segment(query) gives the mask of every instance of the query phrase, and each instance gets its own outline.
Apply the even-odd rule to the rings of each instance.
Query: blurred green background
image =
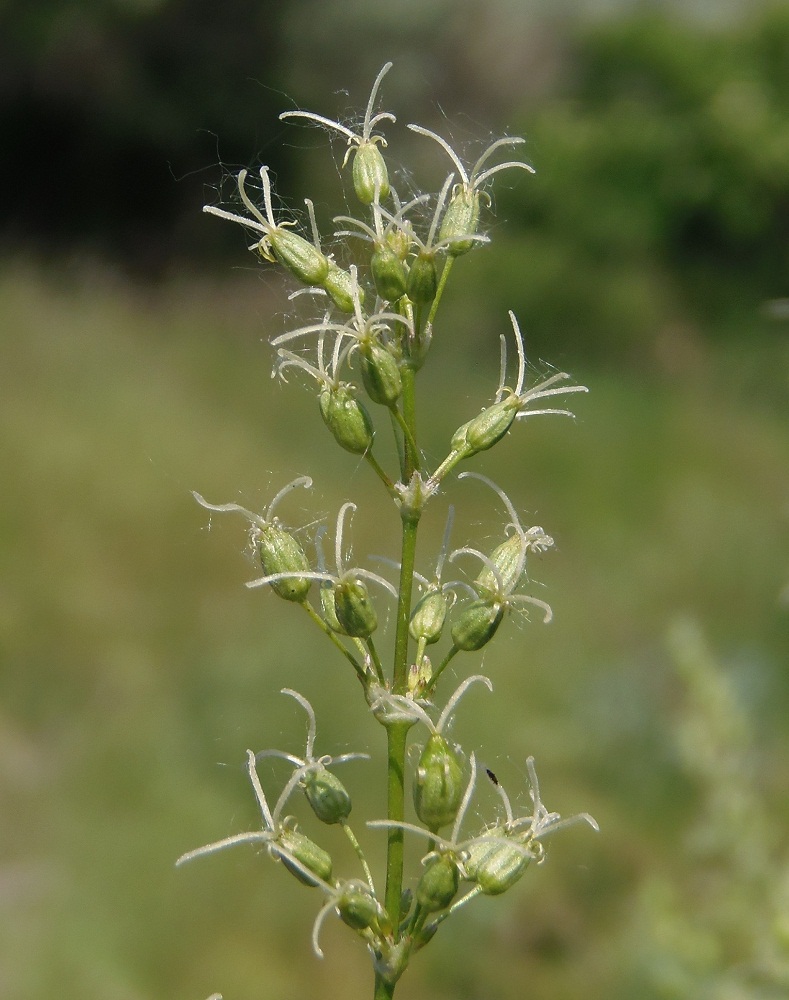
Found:
[[[551,626],[508,622],[481,662],[496,691],[470,693],[452,733],[525,802],[525,756],[536,755],[546,805],[565,814],[587,809],[600,821],[600,836],[581,828],[556,836],[546,861],[504,898],[477,903],[451,922],[415,961],[399,991],[413,1000],[605,997],[609,1000],[772,1000],[789,995],[789,531],[789,10],[761,3],[595,4],[391,0],[387,3],[174,0],[11,3],[0,10],[0,329],[2,333],[0,554],[0,996],[9,1000],[199,1000],[220,989],[227,1000],[369,995],[371,976],[365,952],[334,920],[325,927],[323,964],[307,950],[316,895],[244,849],[174,870],[181,852],[257,822],[242,764],[246,747],[300,750],[304,718],[278,689],[294,685],[317,707],[320,751],[377,750],[380,732],[363,716],[351,670],[279,600],[242,586],[252,575],[240,520],[206,517],[188,491],[260,509],[286,480],[309,471],[317,488],[288,509],[299,524],[355,499],[354,552],[397,555],[397,518],[382,527],[375,484],[353,457],[330,448],[309,393],[270,381],[271,338],[293,320],[281,275],[247,255],[242,231],[200,214],[202,203],[230,199],[229,172],[269,162],[286,204],[312,196],[324,221],[343,209],[340,142],[277,121],[278,111],[299,106],[331,115],[363,104],[377,69],[392,58],[382,106],[398,113],[388,152],[402,184],[436,188],[447,165],[429,143],[403,129],[408,120],[438,129],[471,159],[493,134],[524,134],[536,177],[500,176],[490,245],[458,262],[423,380],[432,398],[421,414],[426,452],[439,459],[453,430],[492,396],[507,308],[519,314],[531,361],[561,365],[592,390],[577,402],[578,421],[530,421],[478,462],[558,544],[532,571],[556,612]],[[491,544],[500,521],[482,487],[456,486],[457,543]],[[373,764],[352,764],[345,773],[358,817],[383,815]],[[437,508],[426,521],[422,569],[429,571],[444,519]],[[455,661],[457,679],[480,668],[472,656]]]

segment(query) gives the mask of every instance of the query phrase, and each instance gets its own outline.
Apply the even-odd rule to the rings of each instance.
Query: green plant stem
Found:
[[[361,864],[368,884],[374,895],[375,893],[375,887],[372,874],[360,844],[347,821],[343,820],[341,823],[342,828],[349,840]]]
[[[374,457],[370,451],[366,451],[364,456],[368,463],[385,486],[390,495],[394,496],[394,485],[392,481]]]
[[[453,644],[447,654],[437,668],[432,673],[429,684],[431,689],[433,688],[440,675],[455,655],[459,652],[459,648]]]
[[[310,617],[315,623],[330,639],[344,656],[350,661],[361,681],[366,684],[368,679],[364,670],[338,637],[320,616],[310,602],[306,600],[300,603]]]
[[[418,450],[414,436],[411,429],[414,423],[413,402],[413,379],[414,373],[412,369],[406,368],[402,372],[403,384],[403,402],[404,410],[408,404],[412,412],[401,414],[396,407],[392,407],[392,414],[403,433],[406,451],[406,467],[410,466],[411,471],[420,467],[420,462]],[[406,385],[410,380],[411,386],[411,393],[406,393]],[[411,478],[409,473],[406,479]]]
[[[374,996],[373,1000],[391,1000],[394,993],[395,984],[386,982],[377,972],[376,974]]]
[[[432,304],[430,312],[427,319],[426,326],[430,326],[433,322],[446,284],[453,264],[456,259],[454,255],[448,255],[440,277],[435,297]]]
[[[373,664],[375,668],[378,679],[381,683],[384,683],[385,679],[383,667],[378,653],[373,641],[372,636],[369,636],[366,641],[370,656]]]

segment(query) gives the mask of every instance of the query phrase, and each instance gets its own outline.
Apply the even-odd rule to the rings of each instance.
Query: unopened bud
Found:
[[[278,226],[270,232],[268,239],[275,257],[299,280],[308,285],[322,285],[329,272],[329,261],[319,249],[302,237],[287,229]]]
[[[377,195],[382,200],[388,197],[390,190],[388,172],[384,158],[376,142],[371,140],[360,142],[354,156],[352,170],[352,174],[354,189],[358,198],[363,204],[370,205],[375,201]]]
[[[459,650],[468,651],[476,651],[488,643],[494,636],[504,616],[504,607],[500,604],[482,600],[471,603],[465,608],[454,623],[451,632],[453,643]]]
[[[407,281],[407,293],[412,302],[424,304],[432,302],[436,295],[438,280],[434,256],[432,252],[421,251],[411,263]]]
[[[531,860],[529,853],[519,845],[505,843],[501,840],[483,837],[469,845],[467,849],[467,858],[464,862],[464,870],[468,880],[476,883],[483,894],[490,895],[499,895],[511,888],[523,875]],[[495,829],[491,834],[495,836]]]
[[[354,285],[351,273],[337,266],[333,261],[329,260],[327,274],[320,284],[340,310],[346,313],[353,313],[355,308],[354,299]],[[364,301],[364,291],[357,286],[356,291],[360,304]]]
[[[377,924],[379,909],[378,905],[374,898],[368,894],[357,889],[350,889],[341,896],[336,905],[338,913],[343,922],[355,930],[362,930]]]
[[[336,617],[344,633],[351,637],[364,639],[369,637],[377,627],[377,615],[366,586],[361,580],[344,579],[335,585],[334,596]]]
[[[298,864],[294,864],[287,855],[278,855],[287,869],[305,885],[314,886],[319,883],[310,878],[308,873],[312,873],[324,882],[330,882],[332,875],[332,860],[329,854],[307,837],[297,831],[287,829],[282,831],[277,842],[293,857]]]
[[[448,601],[446,595],[440,590],[432,589],[425,594],[416,606],[411,617],[409,632],[415,641],[423,640],[427,644],[435,643],[441,635],[448,608]]]
[[[401,259],[394,250],[385,244],[380,244],[371,256],[370,265],[376,290],[381,297],[390,302],[396,302],[406,291],[406,273]]]
[[[342,782],[324,766],[320,765],[309,770],[302,780],[302,785],[307,799],[313,811],[319,820],[327,824],[335,824],[344,821],[350,814],[352,805],[350,796]]]
[[[262,567],[267,576],[286,573],[294,575],[271,581],[270,586],[283,599],[299,603],[305,599],[309,591],[312,581],[299,574],[311,572],[310,564],[299,542],[288,532],[273,523],[266,523],[257,534],[256,542]]]
[[[430,913],[442,910],[449,906],[458,891],[459,885],[459,873],[456,865],[449,857],[441,856],[431,862],[423,873],[417,886],[416,893],[417,903],[425,910]]]
[[[524,565],[524,553],[525,541],[521,534],[515,533],[494,549],[489,558],[490,563],[495,567],[496,573],[486,565],[475,580],[475,589],[480,593],[490,595],[491,599],[501,592],[508,594],[514,589],[523,571]]]
[[[319,399],[320,412],[327,426],[340,446],[354,454],[365,454],[373,444],[374,430],[371,419],[366,409],[356,398],[350,386],[342,384],[336,387],[328,386],[321,392]]]
[[[371,401],[390,407],[394,405],[402,393],[402,381],[398,364],[393,355],[376,341],[372,340],[363,343],[360,350],[362,380]]]
[[[414,806],[419,819],[433,832],[453,822],[457,814],[464,791],[461,766],[456,753],[443,736],[435,732],[428,739],[419,760],[413,786]]]
[[[454,256],[459,256],[469,251],[473,246],[475,241],[471,238],[461,239],[457,237],[470,237],[477,233],[480,210],[480,194],[476,191],[459,184],[452,197],[443,217],[439,233],[439,242],[448,242],[447,251]]]

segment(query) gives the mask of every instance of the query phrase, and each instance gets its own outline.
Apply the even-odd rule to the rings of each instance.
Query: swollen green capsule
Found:
[[[377,191],[380,200],[387,198],[390,191],[388,172],[384,158],[375,139],[361,141],[355,152],[352,169],[352,174],[354,189],[358,198],[363,204],[370,205],[375,201]]]
[[[329,854],[304,835],[294,830],[285,829],[281,832],[277,842],[294,858],[298,865],[293,863],[288,856],[280,855],[282,862],[289,871],[304,884],[310,886],[316,886],[318,882],[310,878],[308,872],[312,873],[324,882],[331,883],[332,871],[332,860]]]
[[[420,757],[413,785],[413,795],[415,810],[420,820],[433,832],[453,822],[457,815],[464,791],[461,765],[455,752],[445,738],[438,733],[433,733],[428,739]]]
[[[396,403],[402,392],[402,381],[398,364],[394,356],[376,341],[367,339],[360,347],[362,381],[371,400],[376,403],[390,407]]]
[[[344,633],[349,636],[364,639],[369,637],[377,628],[377,615],[366,586],[361,580],[342,579],[334,586],[334,600],[336,617]]]
[[[448,608],[448,600],[446,596],[441,590],[431,589],[422,598],[415,607],[410,620],[409,631],[415,641],[423,640],[427,644],[435,643],[441,636]]]
[[[370,259],[371,271],[376,290],[381,297],[390,302],[396,302],[406,291],[406,272],[401,259],[393,249],[385,244],[378,244]]]
[[[483,600],[479,600],[471,603],[464,609],[452,626],[451,634],[454,645],[460,650],[469,651],[476,651],[488,643],[494,636],[504,616],[504,608],[501,604]]]
[[[354,454],[365,454],[373,444],[374,430],[371,419],[366,409],[356,398],[351,387],[343,383],[338,386],[327,386],[321,393],[319,399],[320,412],[327,426],[340,446]]]
[[[437,290],[438,280],[434,256],[432,252],[420,251],[411,264],[407,281],[407,295],[414,303],[427,304],[434,300]]]
[[[270,587],[283,599],[299,603],[305,600],[311,586],[311,580],[298,574],[311,572],[310,564],[300,544],[291,534],[273,523],[265,523],[256,533],[256,543],[262,567],[266,576],[284,573],[291,573],[295,575],[270,582]]]
[[[322,281],[316,283],[321,285],[340,310],[347,313],[353,313],[355,308],[354,299],[354,283],[351,273],[339,267],[332,261],[328,261],[328,272]],[[356,292],[361,306],[364,300],[364,290],[356,286]]]
[[[459,886],[459,873],[456,865],[449,857],[441,856],[432,861],[424,871],[417,886],[416,893],[417,904],[424,910],[430,913],[445,909],[450,904],[457,893]]]
[[[292,231],[279,226],[272,229],[268,236],[268,242],[275,257],[281,263],[299,280],[308,285],[322,285],[329,273],[329,260],[311,243]]]
[[[334,824],[343,822],[349,816],[352,806],[350,795],[340,780],[322,764],[309,770],[301,781],[307,799],[313,811],[319,820],[327,824]]]
[[[443,217],[439,233],[439,242],[448,241],[447,252],[454,256],[459,256],[469,251],[475,242],[472,238],[460,239],[456,237],[471,237],[477,233],[480,211],[480,196],[478,192],[463,185],[458,185]]]
[[[531,860],[531,856],[516,844],[511,845],[494,838],[497,831],[492,830],[489,837],[482,837],[470,844],[467,849],[467,858],[464,862],[464,871],[468,880],[476,883],[483,894],[490,895],[499,895],[511,888],[523,875]]]

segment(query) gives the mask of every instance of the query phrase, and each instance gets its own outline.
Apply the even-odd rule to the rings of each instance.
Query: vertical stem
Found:
[[[404,481],[408,482],[414,470],[419,468],[419,458],[416,448],[415,385],[415,370],[406,364],[402,370],[402,383],[403,387],[402,396],[403,419],[409,433],[405,437],[406,455],[406,464]]]
[[[377,974],[376,975],[374,996],[373,1000],[390,1000],[393,996],[395,985],[394,983],[388,983]]]

